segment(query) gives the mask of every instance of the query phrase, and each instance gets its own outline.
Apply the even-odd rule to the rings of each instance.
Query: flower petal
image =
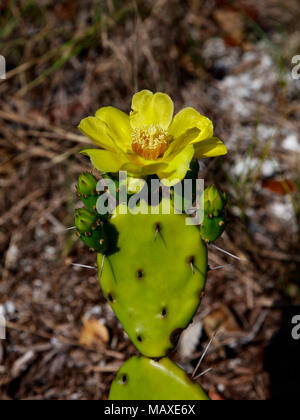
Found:
[[[116,151],[116,145],[112,138],[108,135],[107,127],[101,120],[95,117],[88,117],[83,119],[78,127],[81,132],[92,141],[97,145],[105,149],[112,151]]]
[[[131,150],[131,131],[132,131],[130,123],[129,116],[125,113],[118,109],[113,107],[103,107],[96,112],[96,117],[105,123],[108,129],[109,134],[115,141],[120,148],[125,151]]]
[[[122,166],[126,163],[126,159],[124,155],[112,152],[107,150],[95,149],[88,149],[81,151],[81,153],[88,156],[91,160],[94,167],[100,171],[105,172],[118,172]]]
[[[142,177],[145,176],[155,174],[160,171],[166,170],[168,168],[168,164],[165,162],[156,162],[146,163],[142,166],[137,165],[131,162],[128,162],[123,165],[120,170],[126,171],[130,174],[136,176]]]
[[[189,129],[185,132],[184,132],[171,143],[166,152],[164,156],[164,159],[169,159],[173,157],[177,154],[185,147],[192,143],[199,135],[199,129],[195,127]]]
[[[217,137],[213,137],[208,139],[198,142],[200,143],[194,144],[195,156],[193,156],[197,159],[214,157],[219,156],[221,156],[227,154],[227,149],[223,142],[219,139]]]
[[[180,181],[185,178],[186,174],[190,167],[190,163],[193,158],[194,154],[194,148],[192,144],[186,147],[172,159],[169,163],[167,170],[158,173],[159,178],[161,179],[164,185],[168,186],[172,186],[176,184]]]
[[[168,95],[161,93],[157,93],[153,94],[150,90],[143,90],[133,96],[132,103],[132,111],[130,114],[130,123],[133,128],[138,128],[144,125],[148,126],[151,125],[158,125],[167,130],[171,123],[173,117],[174,107],[173,101],[171,99]]]
[[[169,129],[169,134],[173,136],[175,140],[179,137],[183,135],[186,131],[195,127],[199,129],[199,133],[198,137],[193,140],[192,143],[195,143],[205,139],[213,136],[213,125],[211,121],[206,117],[202,115],[197,111],[193,108],[189,107],[183,109],[175,116],[171,125]]]

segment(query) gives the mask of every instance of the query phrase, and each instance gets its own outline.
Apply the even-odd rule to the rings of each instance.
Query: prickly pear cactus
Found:
[[[142,357],[135,356],[128,360],[121,368],[117,374],[115,380],[113,381],[109,397],[110,400],[210,400],[199,384],[192,382],[185,372],[176,365],[168,358],[163,358],[157,361]]]
[[[200,303],[206,279],[207,267],[207,249],[200,237],[198,228],[194,226],[186,226],[186,216],[175,214],[151,214],[155,209],[148,207],[143,201],[139,208],[145,207],[149,214],[120,214],[126,210],[125,206],[121,205],[116,209],[116,213],[110,221],[118,232],[117,252],[103,260],[102,254],[98,256],[99,273],[102,269],[100,279],[101,285],[106,297],[130,338],[141,353],[149,357],[162,357],[175,345],[180,333],[190,322]],[[163,200],[160,206],[169,205],[168,200]]]
[[[227,203],[227,199],[225,194],[220,191],[213,185],[207,188],[204,193],[204,219],[200,227],[200,233],[203,240],[208,243],[217,240],[221,236],[224,231],[225,227],[225,208]]]
[[[199,170],[198,159],[220,156],[227,153],[226,147],[221,140],[213,136],[213,123],[192,108],[185,108],[173,118],[174,103],[167,95],[144,90],[134,95],[130,116],[112,107],[101,108],[94,117],[85,118],[80,124],[79,129],[101,148],[82,150],[83,154],[89,157],[105,181],[98,188],[98,180],[90,173],[81,174],[78,181],[77,192],[85,207],[76,211],[75,223],[78,235],[91,250],[97,252],[100,282],[105,295],[115,313],[138,350],[146,357],[134,357],[124,364],[112,385],[110,399],[128,400],[204,400],[208,398],[200,386],[193,383],[181,369],[164,356],[173,348],[181,332],[190,322],[200,303],[205,286],[207,270],[207,243],[214,241],[222,234],[225,226],[226,196],[215,187],[209,187],[204,193],[204,221],[199,227],[186,222],[187,215],[177,213],[183,206],[185,213],[192,214],[194,202],[198,203],[197,179]],[[136,206],[139,191],[152,198],[152,193],[158,192],[160,204],[156,207],[147,205],[143,200]],[[171,199],[160,199],[164,196],[162,186],[151,182],[160,179],[164,186],[170,186]],[[109,210],[115,209],[113,216],[102,211],[101,202],[108,199]],[[128,171],[129,178],[123,180],[119,171]]]

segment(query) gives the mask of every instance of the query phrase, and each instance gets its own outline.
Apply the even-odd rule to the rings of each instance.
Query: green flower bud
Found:
[[[98,217],[97,213],[93,212],[90,211],[85,208],[81,208],[83,209],[77,209],[75,212],[75,225],[80,234],[87,234],[91,232],[92,230],[93,225],[97,224]]]
[[[91,173],[87,172],[83,173],[81,173],[78,179],[78,193],[81,195],[95,195],[96,193],[96,189],[98,181]]]

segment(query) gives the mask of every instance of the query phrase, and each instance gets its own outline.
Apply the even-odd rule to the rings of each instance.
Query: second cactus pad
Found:
[[[175,214],[173,209],[170,214],[161,214],[161,205],[157,210],[160,214],[149,214],[154,210],[147,206],[148,214],[121,214],[126,208],[122,205],[116,209],[116,214],[112,217],[111,222],[118,232],[118,251],[104,260],[102,275],[100,281],[105,295],[127,333],[135,345],[142,354],[149,357],[163,357],[169,349],[173,348],[180,333],[190,322],[200,303],[206,281],[207,265],[207,249],[200,237],[198,228],[194,225],[186,226],[186,216],[179,214]],[[102,266],[103,258],[100,253],[98,259],[99,273]]]
[[[109,397],[110,400],[210,400],[199,384],[192,382],[185,372],[176,365],[168,358],[164,358],[156,361],[142,357],[135,356],[128,360],[121,368],[117,374],[115,379],[112,385]]]

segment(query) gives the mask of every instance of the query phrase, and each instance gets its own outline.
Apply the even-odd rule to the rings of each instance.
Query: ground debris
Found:
[[[96,266],[96,256],[89,253],[70,228],[74,225],[73,214],[79,203],[75,193],[75,183],[80,172],[91,169],[88,160],[77,152],[91,143],[75,130],[82,118],[94,114],[100,106],[112,105],[129,112],[131,94],[139,88],[165,91],[173,97],[177,108],[193,106],[214,121],[216,135],[224,140],[230,152],[224,160],[213,159],[201,162],[201,176],[207,184],[216,183],[230,196],[227,231],[216,245],[241,259],[240,261],[209,246],[209,266],[225,268],[210,271],[204,298],[193,323],[183,335],[174,359],[190,373],[194,370],[213,334],[217,334],[201,366],[201,372],[214,368],[198,379],[214,399],[264,399],[272,397],[272,383],[264,360],[265,350],[280,327],[282,312],[286,306],[299,304],[300,241],[299,158],[300,82],[291,78],[290,57],[299,53],[299,6],[296,0],[284,4],[279,0],[241,0],[237,5],[226,1],[207,2],[174,0],[149,2],[145,0],[138,1],[139,17],[135,16],[133,1],[125,0],[117,9],[116,2],[72,1],[66,0],[51,9],[48,1],[32,2],[32,14],[25,10],[10,10],[5,1],[0,7],[1,52],[7,59],[7,79],[0,82],[0,313],[7,320],[6,340],[0,340],[0,399],[59,399],[64,400],[107,399],[111,382],[122,363],[136,352],[101,292],[96,271],[83,266]]]

